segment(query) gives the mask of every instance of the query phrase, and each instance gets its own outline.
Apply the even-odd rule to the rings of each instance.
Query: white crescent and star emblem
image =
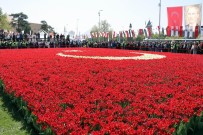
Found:
[[[86,56],[78,55],[66,54],[68,52],[78,52],[82,53],[84,51],[80,50],[63,50],[65,51],[55,54],[62,57],[77,58],[92,59],[96,59],[111,60],[145,60],[160,59],[166,58],[166,56],[164,55],[154,54],[146,53],[132,52],[128,52],[130,53],[141,54],[141,56],[119,56],[121,57],[117,56]],[[62,53],[65,52],[66,52],[66,53]]]

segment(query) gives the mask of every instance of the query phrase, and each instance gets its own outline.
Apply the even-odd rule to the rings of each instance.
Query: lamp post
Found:
[[[76,27],[77,31],[77,35],[76,33],[77,37],[76,36],[77,40],[78,40],[79,35],[78,34],[78,23],[79,19],[77,17],[77,29]]]
[[[159,32],[159,40],[160,38],[160,32],[161,26],[160,28],[161,18],[161,0],[160,0],[159,7],[159,26],[158,30]]]
[[[99,31],[98,31],[100,35],[100,17],[101,11],[102,11],[104,10],[99,10],[98,14],[99,16]],[[99,37],[99,41],[100,43],[100,39]]]
[[[129,28],[131,31],[132,25],[132,24],[130,23]]]
[[[66,28],[67,25],[68,24],[64,25],[64,35],[66,39],[67,33],[67,26]]]
[[[130,40],[131,41],[134,39],[131,37],[134,37],[130,34],[132,34],[131,30],[132,32],[131,28],[132,30],[132,24],[130,22],[129,28]]]

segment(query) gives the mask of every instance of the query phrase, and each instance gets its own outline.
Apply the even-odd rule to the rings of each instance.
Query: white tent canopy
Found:
[[[44,34],[46,34],[46,39],[48,37],[48,33],[47,32],[43,30],[39,30],[38,33],[40,34],[40,38],[44,38]]]

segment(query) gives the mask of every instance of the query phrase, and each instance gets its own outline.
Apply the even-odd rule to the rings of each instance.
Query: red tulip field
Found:
[[[200,117],[203,110],[203,55],[181,54],[158,52],[149,52],[130,50],[109,49],[87,48],[62,48],[52,49],[24,49],[0,50],[0,77],[5,87],[4,92],[19,100],[16,100],[23,111],[30,112],[30,118],[40,130],[59,135],[65,134],[114,135],[125,135],[138,134],[136,135],[171,134],[177,132],[184,132],[183,128],[188,126],[187,123],[192,123],[190,119],[195,116]],[[200,119],[199,126],[202,123]]]

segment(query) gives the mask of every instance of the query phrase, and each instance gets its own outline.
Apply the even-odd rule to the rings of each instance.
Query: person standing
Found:
[[[200,53],[201,54],[203,54],[203,43],[202,41],[199,45]]]
[[[194,45],[193,54],[197,54],[198,48],[198,43],[197,41]]]
[[[44,35],[44,43],[46,40],[47,34],[45,32]]]
[[[197,54],[198,47],[198,43],[194,42],[192,45],[191,50],[192,54]]]
[[[173,54],[174,50],[174,45],[175,47],[174,42],[173,40],[171,43],[171,51]]]

